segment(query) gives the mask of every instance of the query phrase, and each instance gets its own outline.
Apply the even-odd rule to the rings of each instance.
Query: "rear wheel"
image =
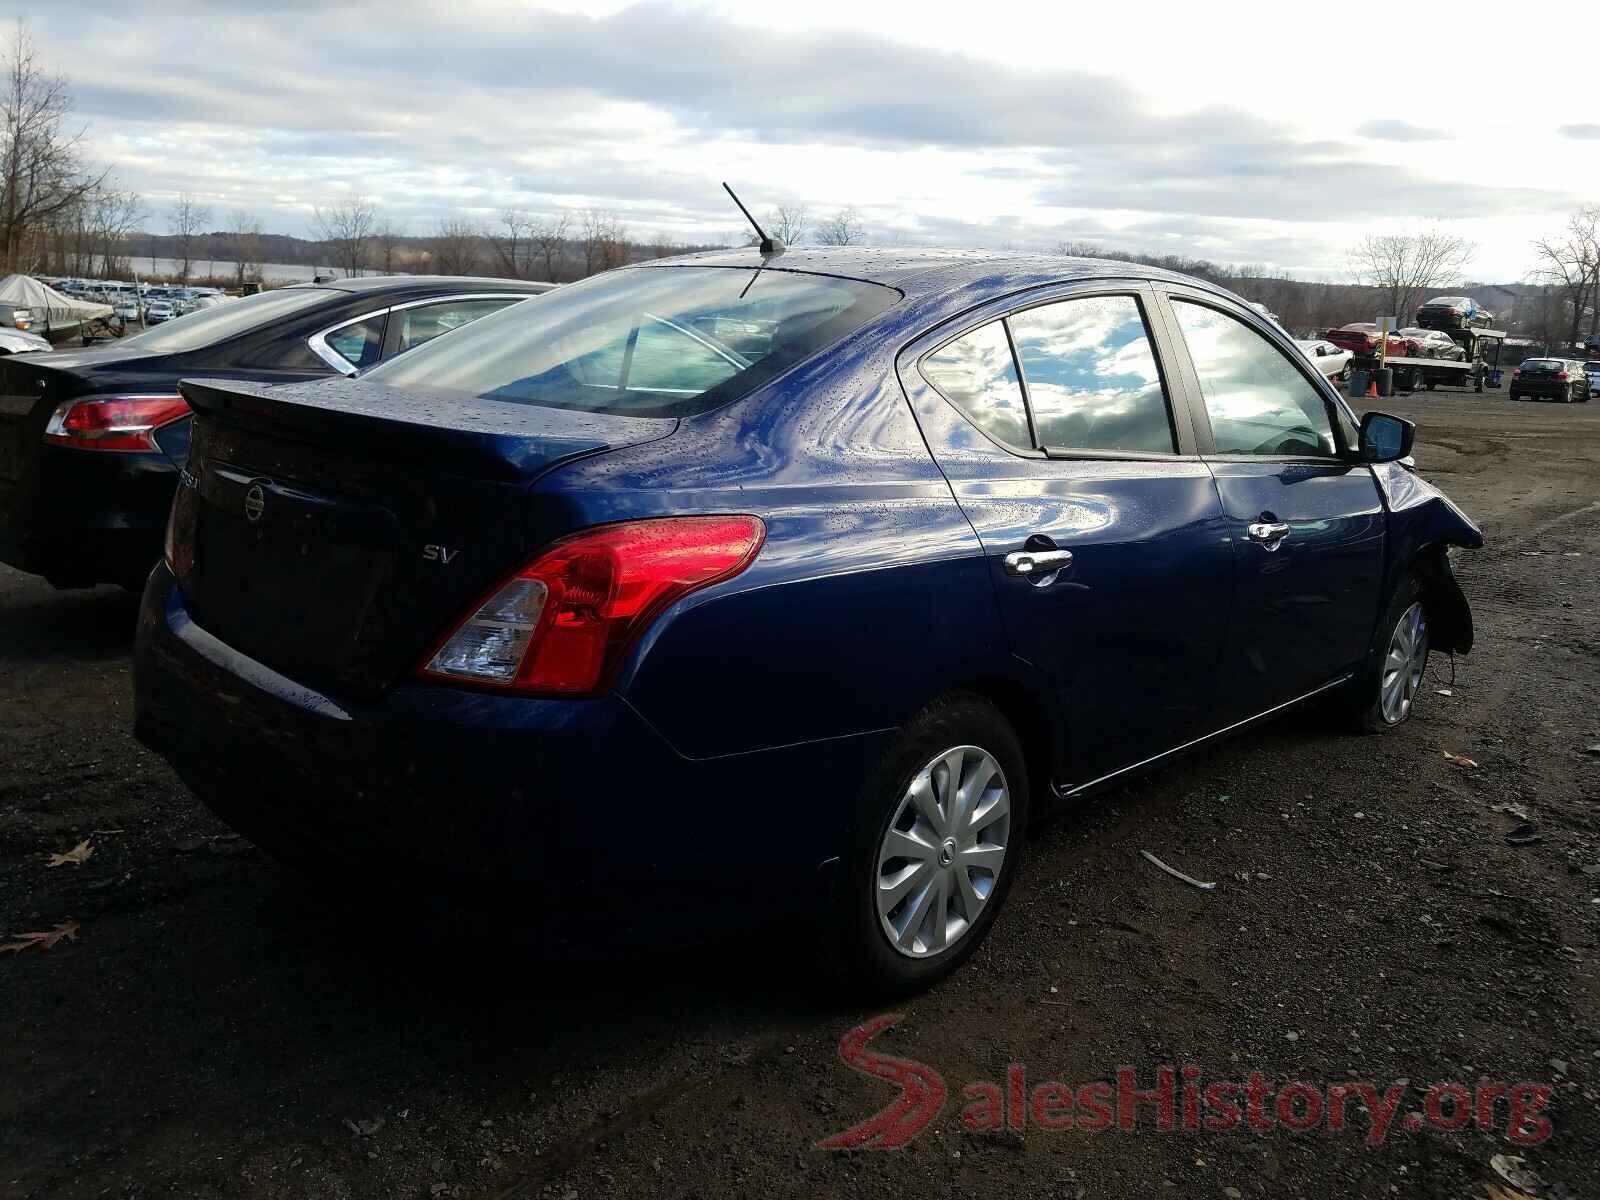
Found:
[[[1365,667],[1351,697],[1351,714],[1357,730],[1365,732],[1384,732],[1404,723],[1410,716],[1424,679],[1429,651],[1429,625],[1420,580],[1409,572],[1398,588],[1387,609]]]
[[[1012,727],[992,704],[978,696],[958,694],[933,703],[910,724],[868,783],[839,883],[833,931],[843,935],[827,952],[844,951],[844,964],[855,985],[875,995],[900,994],[925,988],[955,970],[978,948],[1002,907],[1019,864],[1028,811],[1029,783],[1021,745]]]

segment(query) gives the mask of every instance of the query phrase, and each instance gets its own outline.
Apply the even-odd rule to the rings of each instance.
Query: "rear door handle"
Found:
[[[1004,557],[1005,574],[1027,578],[1036,578],[1055,573],[1070,565],[1073,559],[1072,552],[1065,550],[1027,550],[1009,553]]]
[[[1283,541],[1289,536],[1291,528],[1289,524],[1276,522],[1255,522],[1248,525],[1247,532],[1250,539],[1262,545],[1269,550],[1276,550]]]

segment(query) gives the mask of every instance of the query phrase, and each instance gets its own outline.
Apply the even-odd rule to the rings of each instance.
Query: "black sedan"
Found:
[[[191,420],[176,385],[181,378],[199,375],[271,383],[349,375],[498,309],[549,289],[549,284],[485,278],[420,276],[363,278],[276,289],[190,314],[108,347],[0,359],[0,560],[65,588],[107,582],[138,588],[158,558],[168,510],[187,454]]]
[[[1552,358],[1530,358],[1522,362],[1512,373],[1508,396],[1514,401],[1526,398],[1546,399],[1564,402],[1588,402],[1590,395],[1588,378],[1580,363],[1572,360]]]

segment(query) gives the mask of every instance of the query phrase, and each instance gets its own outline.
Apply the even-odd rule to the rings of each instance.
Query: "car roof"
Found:
[[[288,285],[296,287],[313,287],[363,294],[389,291],[398,292],[422,290],[442,293],[472,291],[524,292],[531,295],[550,290],[555,284],[545,282],[489,277],[440,276],[432,275],[405,275],[401,276],[368,276],[330,280],[314,283],[309,281]]]
[[[638,268],[703,266],[777,270],[839,276],[896,288],[909,299],[926,298],[961,289],[972,289],[975,301],[985,294],[1001,294],[1016,286],[1043,282],[1106,279],[1154,279],[1203,288],[1226,295],[1232,294],[1189,275],[1134,263],[1039,253],[1001,252],[977,249],[943,248],[797,246],[766,257],[753,247],[706,252],[634,264]]]

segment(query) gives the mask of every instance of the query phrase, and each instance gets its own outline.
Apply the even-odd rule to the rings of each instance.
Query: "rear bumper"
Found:
[[[1552,382],[1529,382],[1520,380],[1510,385],[1510,393],[1515,396],[1524,396],[1556,400],[1567,400],[1573,395],[1574,385],[1570,383]]]
[[[144,579],[160,556],[166,520],[176,486],[177,470],[163,453],[90,452],[51,445],[39,445],[34,462],[16,481],[0,482],[0,561],[64,584],[77,585],[111,582],[133,585]]]
[[[571,701],[512,698],[420,683],[399,683],[370,705],[315,693],[226,646],[193,624],[164,565],[151,575],[141,608],[135,653],[136,734],[166,758],[203,801],[240,833],[282,857],[317,868],[417,879],[451,890],[514,887],[525,904],[537,895],[541,913],[563,917],[622,916],[647,927],[672,914],[674,939],[711,927],[734,927],[801,910],[815,901],[818,866],[840,853],[862,781],[883,750],[882,735],[845,738],[707,760],[683,758],[620,696]]]

